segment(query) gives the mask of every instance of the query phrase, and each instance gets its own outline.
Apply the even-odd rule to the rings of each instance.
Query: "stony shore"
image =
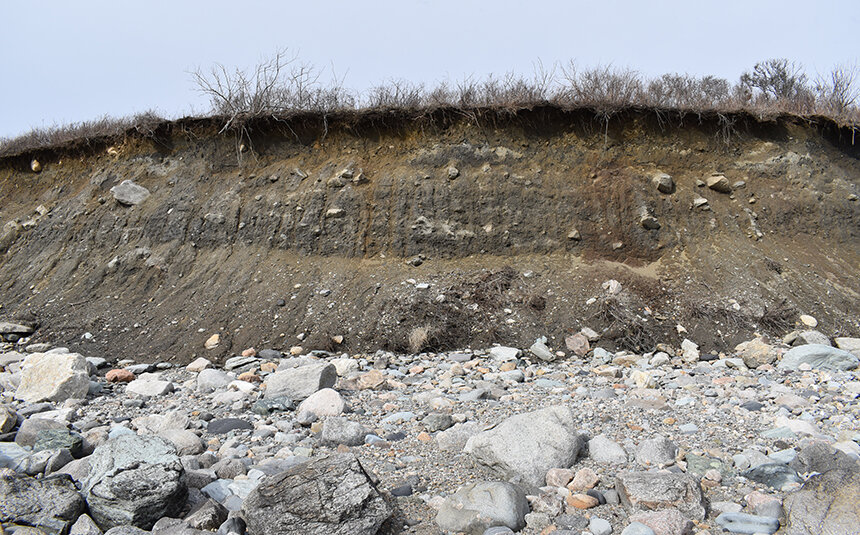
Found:
[[[557,349],[537,340],[530,348],[495,347],[436,354],[333,354],[294,347],[288,352],[250,348],[218,367],[203,357],[183,367],[157,362],[105,361],[22,339],[0,346],[0,433],[0,532],[20,534],[190,534],[216,531],[223,535],[408,533],[656,535],[736,533],[858,533],[860,485],[860,338],[830,338],[812,328],[807,317],[782,340],[752,339],[728,354],[705,354],[692,341],[640,355],[602,350],[599,334],[585,328]]]

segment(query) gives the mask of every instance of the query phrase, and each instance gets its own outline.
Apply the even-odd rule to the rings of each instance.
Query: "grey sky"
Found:
[[[14,136],[32,128],[91,119],[104,115],[123,116],[150,109],[172,117],[206,110],[206,100],[196,93],[186,71],[220,62],[228,66],[251,66],[280,47],[298,52],[302,60],[345,76],[345,85],[358,91],[393,77],[428,83],[516,71],[530,74],[536,59],[547,65],[574,59],[582,66],[610,63],[635,69],[648,75],[676,72],[717,75],[733,80],[759,60],[781,56],[804,63],[808,73],[825,72],[837,63],[857,62],[860,49],[860,4],[857,0],[823,1],[692,0],[588,2],[537,0],[527,2],[458,0],[299,1],[295,2],[224,0],[71,1],[3,0],[0,11],[3,27],[0,38],[0,136]]]

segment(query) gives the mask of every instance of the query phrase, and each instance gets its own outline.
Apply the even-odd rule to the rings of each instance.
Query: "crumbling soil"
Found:
[[[859,147],[833,127],[787,118],[762,123],[748,117],[729,128],[717,117],[659,115],[631,110],[611,118],[608,127],[592,113],[539,109],[506,116],[411,120],[376,116],[351,124],[329,123],[324,130],[265,124],[224,135],[214,123],[175,124],[162,135],[115,144],[16,156],[0,163],[0,319],[33,314],[41,325],[30,340],[65,344],[90,356],[187,362],[199,355],[221,360],[251,345],[286,349],[294,345],[337,352],[445,350],[501,343],[527,348],[538,336],[548,336],[550,348],[564,350],[564,336],[586,326],[603,333],[602,345],[647,352],[657,343],[691,338],[706,351],[722,351],[756,332],[781,334],[803,314],[813,315],[827,335],[856,336],[860,333],[858,269],[860,258]],[[123,180],[132,180],[152,192],[140,205],[124,206],[109,191]],[[734,185],[731,193],[720,193],[701,184],[717,172]],[[660,172],[673,176],[674,193],[659,193],[651,178]],[[611,278],[621,282],[622,292],[612,295],[601,285]],[[209,351],[202,345],[214,332],[222,335],[219,346]],[[657,220],[659,229],[642,226],[643,215]],[[41,173],[29,171],[32,157],[40,158]]]

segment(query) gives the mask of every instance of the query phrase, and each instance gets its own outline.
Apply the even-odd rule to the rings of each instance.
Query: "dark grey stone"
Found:
[[[214,419],[207,423],[207,432],[211,434],[225,434],[234,430],[253,430],[253,425],[248,421],[236,418],[222,418],[220,419]]]
[[[455,532],[465,532],[471,535],[482,535],[489,527],[504,526],[517,531],[525,527],[525,516],[529,511],[529,506],[525,496],[521,489],[507,482],[474,482],[461,488],[443,502],[436,517],[436,524],[444,530]]]
[[[375,480],[361,465],[357,458],[349,453],[316,458],[288,470],[278,475],[267,478],[251,492],[242,505],[242,515],[247,523],[248,530],[255,535],[279,535],[285,533],[301,533],[305,535],[352,535],[360,533],[375,534],[394,511],[392,507],[377,489]]]
[[[815,472],[823,473],[836,469],[854,471],[860,471],[860,463],[843,452],[834,448],[827,444],[819,442],[816,442],[805,447],[799,452],[795,458],[788,463],[790,467],[798,472],[803,473]]]
[[[43,528],[50,533],[58,533],[67,531],[85,509],[86,505],[84,499],[78,492],[72,479],[67,475],[50,476],[42,479],[35,479],[4,470],[0,478],[0,522],[19,523]]]
[[[43,429],[37,433],[36,439],[33,446],[33,451],[51,450],[60,449],[67,449],[75,457],[79,456],[82,450],[83,438],[79,433],[65,429]]]
[[[771,487],[775,489],[781,489],[785,486],[790,484],[803,482],[795,470],[783,464],[777,463],[767,463],[755,467],[747,471],[742,473],[743,477]]]

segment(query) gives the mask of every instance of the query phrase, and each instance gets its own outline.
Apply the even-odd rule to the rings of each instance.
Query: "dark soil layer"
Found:
[[[0,162],[0,319],[34,315],[41,325],[32,339],[63,343],[90,356],[186,362],[199,355],[223,359],[249,346],[287,348],[293,345],[337,351],[448,349],[501,342],[526,347],[543,334],[555,349],[564,349],[563,336],[587,326],[604,334],[602,344],[646,352],[659,342],[690,338],[708,350],[723,350],[753,333],[782,333],[803,313],[815,316],[826,335],[860,334],[860,201],[860,145],[834,126],[785,118],[763,123],[748,117],[667,116],[630,110],[605,121],[593,113],[540,109],[510,116],[471,114],[409,118],[379,114],[353,123],[257,122],[234,134],[218,134],[215,122],[169,124],[156,136],[17,156]],[[137,207],[117,204],[109,189],[129,178],[153,194]],[[717,172],[736,185],[733,193],[719,193],[699,184]],[[651,180],[656,173],[671,174],[677,187],[672,194],[660,193]],[[600,284],[612,278],[622,282],[622,293],[610,296]],[[223,338],[215,350],[205,350],[202,343],[215,332]],[[660,229],[646,229],[641,216],[652,215]],[[44,166],[39,174],[28,170],[32,156]],[[697,197],[709,200],[705,208],[693,205]]]

